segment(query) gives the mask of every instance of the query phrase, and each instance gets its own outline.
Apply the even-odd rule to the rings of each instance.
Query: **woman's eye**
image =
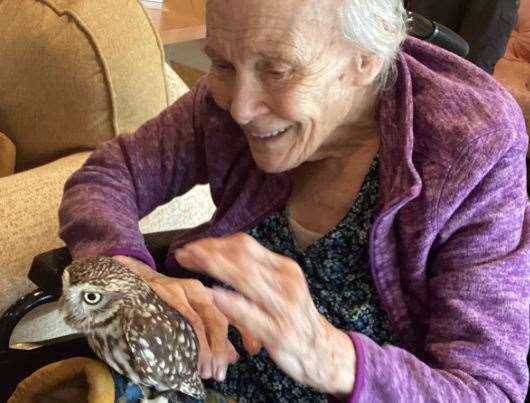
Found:
[[[274,70],[268,70],[267,73],[272,79],[277,80],[281,80],[289,78],[291,76],[292,72],[291,70],[276,70],[272,69]]]
[[[283,77],[286,73],[287,72],[281,71],[270,71],[270,73],[272,76],[279,77]]]
[[[227,63],[218,62],[214,62],[213,65],[216,69],[227,71],[227,70],[231,70],[233,69],[232,65],[231,65]]]
[[[86,303],[91,305],[95,305],[99,303],[101,301],[102,297],[103,296],[99,293],[95,292],[86,292],[83,294],[83,298]]]

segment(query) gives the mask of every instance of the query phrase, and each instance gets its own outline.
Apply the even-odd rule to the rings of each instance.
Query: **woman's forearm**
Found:
[[[355,349],[350,337],[344,332],[334,327],[322,317],[322,330],[319,337],[315,339],[314,355],[307,360],[303,365],[306,378],[303,382],[322,392],[330,394],[341,400],[345,400],[352,393],[355,382],[356,354]]]

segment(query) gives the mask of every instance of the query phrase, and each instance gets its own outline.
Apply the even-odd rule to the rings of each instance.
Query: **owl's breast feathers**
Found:
[[[124,337],[133,357],[134,363],[133,367],[143,382],[153,386],[160,390],[177,390],[181,392],[201,399],[205,398],[205,391],[197,369],[198,350],[199,346],[197,338],[192,328],[185,318],[159,298],[153,292],[153,297],[147,299],[125,309],[122,322]]]

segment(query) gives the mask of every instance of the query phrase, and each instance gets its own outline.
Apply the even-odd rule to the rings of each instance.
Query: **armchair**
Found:
[[[0,133],[0,173],[0,309],[1,313],[18,298],[35,288],[26,275],[35,255],[64,245],[58,237],[58,209],[65,180],[81,166],[95,147],[121,133],[131,132],[144,122],[153,117],[187,91],[187,87],[165,62],[163,47],[139,0],[100,0],[96,2],[76,0],[0,0]],[[145,233],[197,225],[210,217],[213,210],[208,188],[202,185],[141,220],[140,228]],[[47,304],[45,308],[33,311],[15,331],[13,341],[29,341],[52,337],[69,332],[56,313],[54,304]]]

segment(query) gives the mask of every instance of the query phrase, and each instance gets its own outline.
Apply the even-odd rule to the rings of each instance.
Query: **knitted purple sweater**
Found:
[[[371,271],[379,297],[401,345],[380,346],[361,334],[352,333],[358,360],[356,382],[350,402],[523,402],[529,378],[526,357],[529,344],[529,272],[530,229],[525,164],[527,141],[523,118],[515,102],[492,78],[470,64],[442,50],[409,38],[398,58],[398,79],[395,86],[381,95],[380,203],[370,238]],[[202,81],[192,91],[134,133],[103,144],[67,182],[60,212],[61,236],[74,256],[128,254],[154,265],[138,229],[138,219],[199,183],[209,183],[217,210],[213,221],[172,244],[171,251],[190,240],[207,236],[219,236],[249,229],[285,203],[291,189],[288,174],[268,175],[256,168],[241,131],[228,113],[217,108]],[[167,260],[169,272],[179,270],[171,253]]]

